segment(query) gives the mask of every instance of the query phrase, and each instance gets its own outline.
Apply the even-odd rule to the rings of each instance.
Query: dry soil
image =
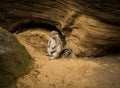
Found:
[[[18,88],[120,88],[120,55],[114,55],[106,56],[99,58],[82,58],[84,57],[78,58],[73,57],[69,58],[63,58],[52,60],[48,60],[49,56],[46,55],[46,48],[49,37],[49,35],[50,31],[44,29],[36,28],[32,28],[20,33],[16,34],[15,35],[21,44],[23,44],[26,48],[32,57],[33,59],[33,68],[28,74],[24,76],[19,78],[16,84]]]

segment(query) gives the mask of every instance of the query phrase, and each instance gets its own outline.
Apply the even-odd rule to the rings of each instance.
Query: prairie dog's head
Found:
[[[59,37],[59,35],[57,31],[52,31],[50,35],[53,39],[54,38]]]

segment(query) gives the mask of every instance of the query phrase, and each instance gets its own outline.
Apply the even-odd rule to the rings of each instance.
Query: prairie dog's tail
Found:
[[[71,57],[72,51],[72,49],[71,48],[68,48],[64,49],[61,53],[60,57],[66,58],[67,57]]]

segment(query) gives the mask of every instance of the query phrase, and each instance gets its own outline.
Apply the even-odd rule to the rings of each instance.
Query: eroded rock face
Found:
[[[69,44],[65,45],[72,48],[75,55],[80,56],[99,56],[104,55],[110,52],[118,51],[120,50],[119,44],[120,44],[120,16],[120,10],[119,12],[120,5],[120,1],[118,0],[90,0],[1,0],[0,7],[0,25],[5,28],[11,32],[15,32],[17,28],[18,29],[21,30],[21,26],[25,24],[36,23],[41,23],[48,24],[52,25],[56,27],[66,36],[67,42]]]
[[[79,57],[84,56],[95,56],[93,57],[101,56],[112,53],[116,53],[120,51],[120,45],[119,47],[120,41],[120,30],[119,32],[120,27],[114,26],[115,25],[106,24],[102,22],[96,20],[89,16],[85,16],[83,15],[81,16],[77,19],[76,20],[74,23],[75,28],[73,28],[73,30],[70,37],[69,36],[69,41],[68,41],[71,47],[74,46],[75,50],[74,49],[75,54]]]
[[[14,88],[15,86],[15,81],[18,77],[27,73],[28,73],[28,70],[29,72],[31,65],[30,67],[31,63],[31,58],[30,56],[24,47],[24,46],[21,45],[14,36],[15,35],[13,35],[1,27],[0,28],[0,88]]]

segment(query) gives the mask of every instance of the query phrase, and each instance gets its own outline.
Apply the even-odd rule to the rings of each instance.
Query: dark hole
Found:
[[[18,33],[23,32],[31,28],[44,28],[44,30],[46,30],[50,31],[55,30],[59,32],[60,35],[62,33],[58,30],[59,29],[54,26],[54,25],[43,23],[27,23],[29,24],[24,24],[19,26],[11,31],[11,33]]]
[[[29,29],[32,29],[32,27],[34,31],[34,28],[43,28],[45,30],[50,31],[54,31],[52,30],[58,31],[59,34],[62,40],[65,41],[65,44],[63,45],[66,45],[65,37],[59,30],[58,28],[53,25],[44,23],[26,23],[28,24],[24,24],[19,26],[11,31],[11,33],[16,33],[17,34],[21,32],[23,32]]]

